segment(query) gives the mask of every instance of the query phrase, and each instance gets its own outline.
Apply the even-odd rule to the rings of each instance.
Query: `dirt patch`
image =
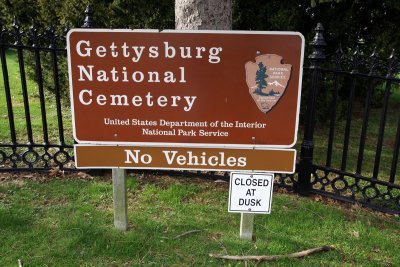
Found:
[[[394,223],[398,224],[400,228],[400,221],[396,219],[400,216],[396,214],[391,214],[380,212],[364,206],[358,203],[349,203],[343,202],[326,197],[318,195],[312,195],[311,198],[315,201],[324,203],[324,204],[338,208],[343,211],[348,221],[357,220],[361,216],[371,219],[371,225],[378,227],[383,227],[384,223],[390,220]]]
[[[57,179],[77,179],[92,180],[94,177],[84,172],[65,172],[58,169],[53,169],[46,172],[30,172],[0,173],[0,183],[9,183],[11,182],[15,184],[21,183],[22,186],[25,181],[29,181],[44,182],[51,181]]]

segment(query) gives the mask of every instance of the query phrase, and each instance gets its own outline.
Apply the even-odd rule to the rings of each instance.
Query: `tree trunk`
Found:
[[[232,7],[231,0],[175,0],[175,28],[181,30],[232,30]]]

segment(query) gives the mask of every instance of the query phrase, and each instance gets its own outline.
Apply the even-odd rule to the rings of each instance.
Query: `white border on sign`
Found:
[[[263,170],[241,169],[233,169],[235,168],[227,169],[212,169],[190,168],[179,168],[173,167],[175,168],[161,167],[138,167],[134,166],[130,167],[108,166],[86,166],[82,167],[78,166],[78,159],[76,151],[76,147],[83,146],[81,147],[88,146],[92,146],[94,145],[82,144],[75,144],[74,147],[75,167],[78,169],[110,169],[115,168],[128,169],[132,169],[155,170],[153,169],[162,170],[182,170],[205,171],[220,171],[235,172],[239,173],[246,172],[268,173],[272,173],[273,172],[277,173],[292,174],[295,172],[296,161],[297,151],[296,149],[278,149],[270,148],[266,149],[266,147],[258,150],[289,151],[293,151],[294,153],[293,165],[292,170],[287,172],[283,171],[271,170]],[[185,146],[188,148],[199,148],[199,147],[189,146],[191,147]],[[101,144],[101,146],[114,146],[112,145],[105,145]],[[216,148],[214,147],[200,147],[202,148]],[[159,147],[157,146],[146,146],[149,147]],[[247,149],[245,148],[234,148],[237,149]],[[123,145],[126,146],[132,146],[130,145]],[[234,149],[232,148],[226,148],[229,149]],[[120,145],[116,145],[117,147]]]
[[[274,181],[275,177],[274,173],[270,173],[250,172],[252,173],[246,172],[233,172],[230,174],[229,191],[228,208],[228,212],[235,213],[247,213],[266,214],[270,214],[271,212],[272,201],[273,189]],[[238,210],[231,210],[231,203],[232,183],[232,179],[235,174],[246,175],[254,175],[271,176],[272,179],[271,184],[270,196],[269,197],[268,210],[266,211],[258,211]]]
[[[197,147],[222,148],[238,148],[236,149],[245,148],[260,149],[269,148],[290,148],[294,146],[297,141],[300,107],[302,83],[303,71],[304,55],[305,41],[304,37],[300,32],[270,31],[248,31],[204,30],[144,30],[140,29],[136,30],[124,29],[96,29],[81,28],[77,29],[70,29],[66,37],[67,43],[68,71],[70,94],[70,98],[72,118],[73,136],[76,141],[82,144],[123,145],[155,146]],[[153,33],[180,33],[184,34],[187,33],[210,34],[245,34],[254,35],[258,34],[281,35],[295,35],[301,37],[301,53],[299,74],[298,87],[298,95],[295,127],[293,143],[289,145],[270,145],[252,144],[254,145],[246,144],[223,144],[201,143],[181,143],[147,142],[125,142],[103,141],[95,141],[81,140],[76,137],[74,102],[72,83],[72,71],[70,49],[70,35],[74,32],[130,32]]]

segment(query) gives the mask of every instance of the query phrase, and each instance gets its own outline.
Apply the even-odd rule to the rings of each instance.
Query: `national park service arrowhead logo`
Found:
[[[245,64],[246,74],[246,80],[249,90],[249,92],[260,110],[264,113],[269,112],[278,102],[285,92],[290,78],[292,65],[288,64],[282,64],[283,59],[281,56],[273,54],[264,54],[256,57],[254,62],[250,61]]]

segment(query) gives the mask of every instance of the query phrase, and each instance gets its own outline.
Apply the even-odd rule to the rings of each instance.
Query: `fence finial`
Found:
[[[321,60],[325,59],[325,55],[323,50],[326,45],[326,42],[323,35],[324,33],[324,28],[322,24],[323,23],[318,23],[316,28],[315,29],[316,34],[315,35],[311,43],[309,44],[311,45],[313,49],[312,53],[309,57],[310,59],[317,60]]]
[[[93,10],[91,6],[92,5],[88,5],[85,10],[85,17],[84,24],[80,27],[85,28],[94,28],[95,26],[95,24],[93,18]]]
[[[336,68],[337,70],[341,70],[342,68],[342,64],[344,57],[344,53],[341,42],[339,44],[338,49],[336,51],[333,57],[333,61],[335,62]]]
[[[15,45],[21,45],[22,43],[22,33],[20,29],[19,21],[17,20],[16,16],[14,16],[12,25],[14,33],[13,33],[15,37]]]
[[[371,55],[370,54],[370,58],[378,58],[379,57],[377,49],[377,47],[375,46],[373,51]]]
[[[353,54],[351,63],[352,65],[352,69],[351,73],[357,73],[360,65],[362,61],[361,56],[361,52],[359,46],[357,44],[355,52]]]
[[[31,21],[31,23],[30,30],[35,31],[37,31],[37,25],[36,20],[32,18]]]
[[[38,32],[37,25],[35,19],[32,19],[31,21],[31,25],[29,29],[30,29],[30,35],[29,35],[31,42],[32,40],[32,45],[33,47],[37,47],[38,43]]]
[[[367,64],[369,67],[369,73],[374,76],[376,68],[378,66],[379,62],[379,56],[377,51],[377,47],[375,46],[373,51],[372,53],[367,60]]]
[[[19,35],[20,33],[20,27],[18,19],[17,20],[16,16],[13,17],[12,28],[13,30],[15,35]]]
[[[398,70],[400,64],[399,63],[395,54],[395,49],[392,49],[392,51],[388,59],[387,60],[387,73],[386,77],[393,77],[394,73],[396,73]]]
[[[19,27],[19,23],[16,17],[17,16],[13,16],[13,21],[12,25],[15,29],[15,27]]]

